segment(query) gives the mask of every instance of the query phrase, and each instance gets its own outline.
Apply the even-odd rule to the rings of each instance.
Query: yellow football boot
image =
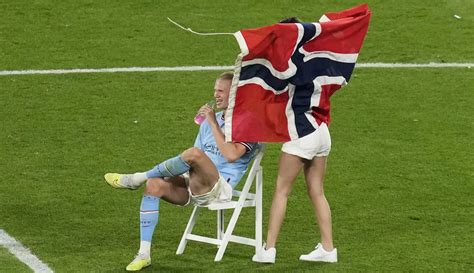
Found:
[[[118,189],[129,189],[133,190],[137,188],[138,187],[131,186],[130,183],[132,179],[132,175],[121,174],[115,173],[108,173],[104,175],[104,177],[107,183],[111,186]]]
[[[126,268],[127,271],[138,271],[142,269],[151,265],[151,258],[149,257],[144,257],[140,255],[137,255],[135,258]]]

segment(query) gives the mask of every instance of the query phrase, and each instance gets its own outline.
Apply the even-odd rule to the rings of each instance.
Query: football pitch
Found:
[[[161,201],[159,222],[155,232],[152,250],[153,265],[143,272],[237,272],[246,271],[311,272],[407,272],[472,272],[474,268],[474,68],[356,68],[349,83],[332,97],[332,147],[325,184],[325,193],[332,208],[334,243],[339,253],[339,262],[335,264],[299,262],[298,256],[310,251],[319,240],[319,234],[302,175],[298,179],[289,198],[287,214],[279,239],[275,265],[252,263],[253,248],[230,243],[221,263],[212,262],[217,247],[190,241],[182,256],[175,253],[192,208],[180,208]],[[196,110],[211,98],[215,78],[222,71],[170,71],[162,72],[0,75],[0,228],[12,236],[56,272],[122,272],[139,247],[139,208],[142,191],[119,191],[106,186],[102,175],[108,171],[129,172],[148,169],[156,163],[175,155],[193,144],[198,128],[192,121]],[[230,32],[273,24],[282,18],[295,15],[306,21],[315,21],[325,12],[345,9],[361,3],[356,1],[53,1],[4,0],[0,4],[0,71],[134,67],[231,66],[239,52],[233,36],[198,36],[181,30],[167,21],[166,16],[194,30],[205,32]],[[474,1],[452,0],[414,1],[370,1],[372,21],[357,63],[474,63]],[[264,239],[276,175],[281,144],[268,144],[262,164],[264,169]],[[0,245],[0,272],[31,272],[30,268]],[[251,235],[254,227],[253,210],[244,208],[235,233]],[[215,213],[203,212],[196,227],[197,231],[211,236],[215,231]]]

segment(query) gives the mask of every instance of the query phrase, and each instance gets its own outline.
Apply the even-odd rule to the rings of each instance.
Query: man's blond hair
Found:
[[[232,81],[234,75],[233,71],[227,71],[221,74],[220,75],[217,79],[220,80],[227,80]]]

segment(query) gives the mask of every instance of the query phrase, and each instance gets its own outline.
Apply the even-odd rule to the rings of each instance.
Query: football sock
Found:
[[[140,248],[138,252],[140,254],[141,254],[146,257],[150,257],[151,242],[145,241],[140,241]]]
[[[144,183],[147,179],[146,174],[145,172],[137,172],[132,175],[132,179],[131,183],[134,184],[131,186],[139,186]]]
[[[159,206],[160,198],[155,196],[143,195],[140,210],[140,238],[141,240],[139,253],[150,255],[150,248],[154,230],[158,222],[159,214]]]
[[[137,188],[141,186],[147,180],[146,173],[143,172],[141,173],[138,172],[130,175],[123,175],[120,181],[121,184],[132,187]]]
[[[166,177],[171,177],[179,175],[184,173],[188,171],[190,168],[189,164],[188,164],[184,161],[180,155],[173,158],[171,158],[157,165],[152,169],[146,172],[146,176],[147,178]]]

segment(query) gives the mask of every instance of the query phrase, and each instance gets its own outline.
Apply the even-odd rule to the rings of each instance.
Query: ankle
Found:
[[[264,244],[264,250],[268,250],[274,248],[275,248],[275,244],[269,244],[271,245],[267,244]]]
[[[132,180],[135,185],[140,186],[142,184],[147,180],[146,173],[142,172],[137,172],[132,175]]]
[[[321,244],[322,246],[322,250],[329,253],[333,251],[334,249],[334,248],[333,244]]]
[[[151,243],[152,242],[145,241],[141,241],[140,244],[140,249],[138,251],[138,255],[140,255],[142,257],[150,257]]]

